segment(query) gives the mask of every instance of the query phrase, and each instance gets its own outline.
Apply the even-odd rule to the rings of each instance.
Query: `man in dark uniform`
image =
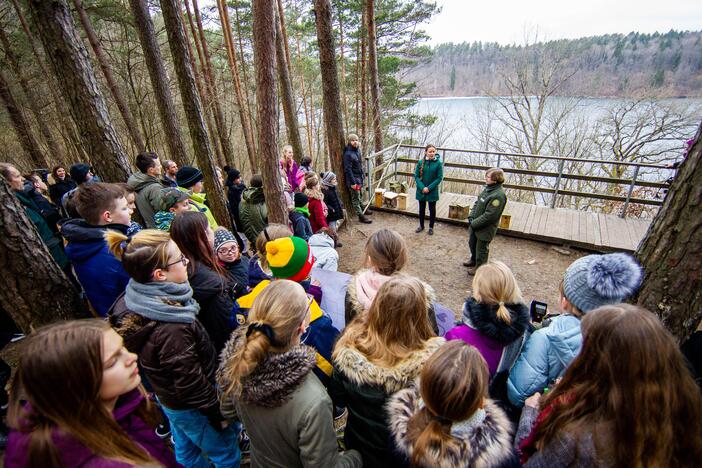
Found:
[[[343,164],[346,183],[348,187],[353,208],[357,215],[360,222],[369,224],[373,222],[365,216],[362,209],[361,192],[364,181],[364,177],[362,161],[360,151],[360,142],[358,136],[354,134],[350,134],[348,138],[348,143],[344,149],[343,156]]]
[[[503,170],[498,168],[492,168],[485,172],[486,187],[478,197],[472,209],[468,218],[470,232],[469,245],[471,256],[470,260],[462,265],[469,267],[468,273],[470,276],[474,275],[477,268],[487,262],[489,253],[489,244],[496,234],[499,222],[507,201],[503,188],[504,174]]]

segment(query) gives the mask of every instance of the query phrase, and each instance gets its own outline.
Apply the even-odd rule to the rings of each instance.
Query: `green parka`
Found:
[[[470,225],[479,240],[490,242],[495,236],[500,219],[506,205],[507,199],[501,183],[487,185],[483,191],[478,197],[469,215]]]
[[[249,187],[243,193],[240,208],[240,218],[244,229],[244,233],[251,244],[255,245],[256,238],[267,224],[267,210],[263,188],[259,187]]]
[[[439,200],[439,185],[443,178],[443,165],[438,154],[433,160],[422,158],[417,164],[414,172],[414,176],[416,185],[416,199],[419,201],[435,202]],[[421,193],[425,187],[429,189],[429,193]]]

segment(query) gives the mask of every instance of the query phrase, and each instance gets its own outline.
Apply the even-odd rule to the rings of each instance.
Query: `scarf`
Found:
[[[192,298],[193,292],[188,282],[183,283],[159,282],[140,283],[130,279],[125,292],[125,303],[128,309],[139,315],[155,321],[175,323],[191,323],[195,321],[200,308],[199,304]]]
[[[306,207],[296,207],[294,210],[305,215],[309,218],[310,216],[310,214],[308,206],[304,206]]]
[[[356,283],[356,287],[357,299],[364,309],[364,310],[368,310],[373,300],[381,286],[390,279],[390,276],[383,275],[373,270],[367,270],[357,276]]]

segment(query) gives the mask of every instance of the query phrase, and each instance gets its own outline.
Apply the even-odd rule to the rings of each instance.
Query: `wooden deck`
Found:
[[[552,208],[525,203],[508,201],[505,213],[511,214],[511,224],[509,229],[500,229],[498,233],[511,236],[525,238],[601,252],[618,251],[635,251],[650,225],[650,219],[622,218],[618,216],[559,208]],[[448,206],[454,203],[469,203],[471,207],[477,197],[443,192],[437,206],[437,221],[467,226],[467,220],[448,219]],[[418,205],[412,189],[408,196],[406,210],[370,207],[374,210],[400,213],[417,217]]]

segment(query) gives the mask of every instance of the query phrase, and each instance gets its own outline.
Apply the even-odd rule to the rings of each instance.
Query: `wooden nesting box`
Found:
[[[403,193],[401,194],[407,193],[407,185],[405,182],[401,181],[390,181],[388,184],[389,190],[398,194]]]
[[[470,212],[470,208],[471,208],[470,204],[455,203],[449,205],[449,210],[448,217],[451,219],[463,220],[468,218]]]
[[[396,209],[398,208],[398,194],[394,192],[388,191],[386,191],[383,195],[383,205],[386,207]]]
[[[374,203],[375,207],[380,208],[383,206],[383,194],[385,193],[385,189],[381,188],[379,188],[375,190],[374,197]]]
[[[403,211],[407,209],[407,201],[408,195],[405,193],[399,193],[397,199],[398,199],[397,206],[398,204],[398,209],[403,210]]]
[[[501,229],[508,229],[510,228],[511,220],[511,214],[505,211],[501,216],[500,221],[498,227]]]

